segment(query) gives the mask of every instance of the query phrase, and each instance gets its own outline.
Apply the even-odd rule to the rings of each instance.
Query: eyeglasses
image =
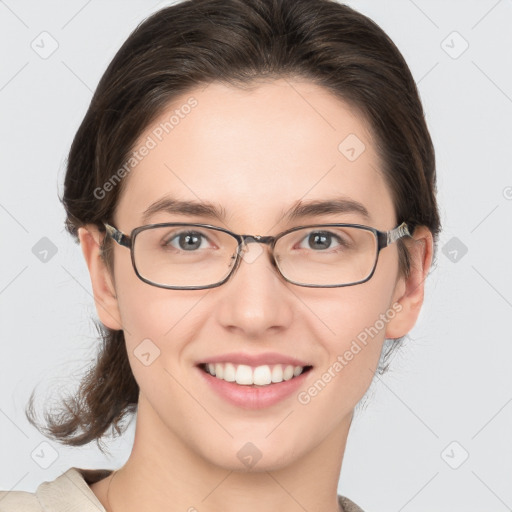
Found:
[[[213,288],[222,285],[234,274],[242,259],[251,264],[251,260],[246,253],[248,243],[266,244],[270,247],[273,265],[287,282],[300,286],[328,288],[356,285],[368,281],[374,273],[380,251],[404,236],[411,236],[407,224],[404,222],[397,227],[387,232],[359,224],[323,224],[294,227],[275,236],[264,236],[240,235],[213,225],[193,223],[164,223],[141,226],[133,229],[129,236],[110,224],[104,223],[108,235],[120,245],[130,249],[132,263],[135,273],[142,281],[157,287],[180,290]]]

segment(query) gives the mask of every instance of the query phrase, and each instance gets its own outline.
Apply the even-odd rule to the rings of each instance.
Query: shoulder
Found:
[[[23,491],[0,491],[0,510],[3,512],[40,512],[42,509],[34,493]]]
[[[52,481],[46,481],[40,484],[34,493],[23,491],[0,491],[0,512],[68,512],[72,510],[79,510],[83,512],[104,512],[104,508],[88,485],[108,476],[111,471],[102,469],[98,470],[88,470],[72,467]]]
[[[344,496],[338,495],[338,500],[342,511],[345,512],[364,512],[361,508],[352,501]]]

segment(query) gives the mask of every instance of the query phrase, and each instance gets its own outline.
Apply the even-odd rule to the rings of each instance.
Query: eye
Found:
[[[351,243],[348,237],[343,235],[343,233],[334,233],[330,231],[323,230],[321,231],[313,231],[307,234],[303,239],[299,247],[302,248],[317,250],[323,250],[335,248],[345,248],[350,247]],[[302,243],[307,243],[306,248]]]
[[[183,232],[173,233],[164,238],[162,242],[162,247],[171,247],[179,250],[188,251],[194,251],[198,249],[206,249],[210,247],[207,241],[209,240],[205,233],[198,231],[181,231]]]

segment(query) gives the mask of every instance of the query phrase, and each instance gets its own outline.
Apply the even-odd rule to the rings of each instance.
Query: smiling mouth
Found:
[[[201,370],[217,379],[245,386],[251,386],[256,387],[276,384],[293,379],[311,370],[313,366],[297,366],[281,364],[269,365],[263,365],[255,367],[242,364],[234,364],[230,362],[210,364],[204,363],[197,365]]]

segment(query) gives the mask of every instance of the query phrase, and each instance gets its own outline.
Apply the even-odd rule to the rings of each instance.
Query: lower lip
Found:
[[[200,368],[196,367],[202,376],[215,392],[232,404],[238,407],[246,409],[259,409],[271,406],[285,399],[297,391],[304,382],[311,369],[289,380],[262,386],[258,386],[240,385],[235,382],[230,382],[214,377]]]

